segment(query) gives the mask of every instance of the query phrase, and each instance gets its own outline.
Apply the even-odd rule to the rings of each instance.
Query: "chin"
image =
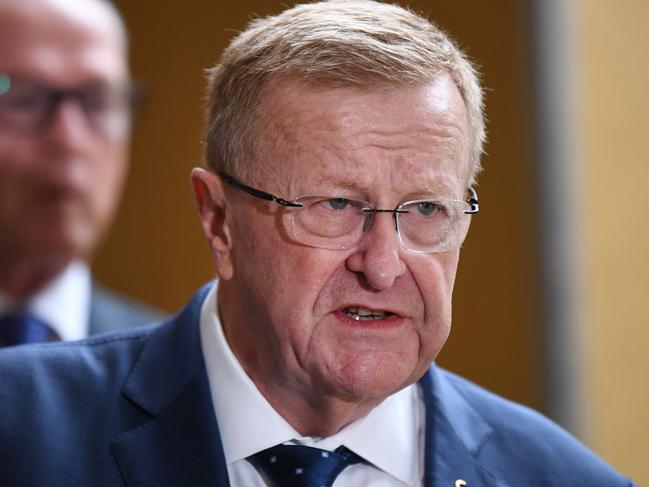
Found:
[[[96,242],[95,234],[87,229],[77,228],[65,228],[47,235],[46,239],[34,242],[33,246],[34,252],[44,256],[49,256],[51,260],[62,261],[67,262],[78,259],[85,260],[89,257]]]
[[[336,371],[335,381],[337,385],[336,389],[351,398],[360,399],[383,399],[417,381],[425,369],[420,373],[416,373],[420,368],[417,364],[402,360],[393,353],[373,353],[365,355],[361,353],[351,360],[345,361],[341,367]]]

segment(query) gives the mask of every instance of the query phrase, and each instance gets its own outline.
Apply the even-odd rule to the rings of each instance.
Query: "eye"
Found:
[[[343,210],[347,208],[349,204],[349,200],[344,198],[334,198],[332,199],[326,200],[326,204],[330,206],[333,209],[339,211]]]
[[[15,94],[12,96],[6,96],[4,105],[8,109],[14,111],[30,111],[40,109],[47,104],[47,99],[43,96],[38,96],[38,94]]]
[[[84,107],[89,112],[102,112],[109,108],[114,101],[111,98],[111,94],[107,89],[97,88],[89,88],[84,91],[79,93]]]
[[[433,202],[428,201],[425,201],[417,203],[417,210],[419,214],[426,217],[431,216],[440,211],[440,206]]]
[[[85,109],[89,113],[95,113],[100,114],[112,111],[121,110],[128,107],[128,91],[119,86],[115,86],[106,84],[93,85],[87,86],[78,91],[78,95]]]

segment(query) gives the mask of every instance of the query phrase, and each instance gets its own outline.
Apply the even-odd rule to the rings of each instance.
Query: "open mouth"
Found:
[[[344,313],[349,317],[356,321],[384,320],[388,318],[394,314],[387,311],[380,310],[376,310],[362,307],[349,307],[344,310]]]

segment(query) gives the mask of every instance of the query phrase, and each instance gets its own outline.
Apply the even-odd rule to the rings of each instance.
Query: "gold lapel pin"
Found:
[[[455,487],[464,487],[468,485],[466,481],[462,479],[457,479],[455,482]]]

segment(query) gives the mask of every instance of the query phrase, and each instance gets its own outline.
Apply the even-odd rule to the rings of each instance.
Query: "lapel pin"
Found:
[[[457,479],[455,482],[455,487],[464,487],[468,485],[466,481],[462,479]]]

